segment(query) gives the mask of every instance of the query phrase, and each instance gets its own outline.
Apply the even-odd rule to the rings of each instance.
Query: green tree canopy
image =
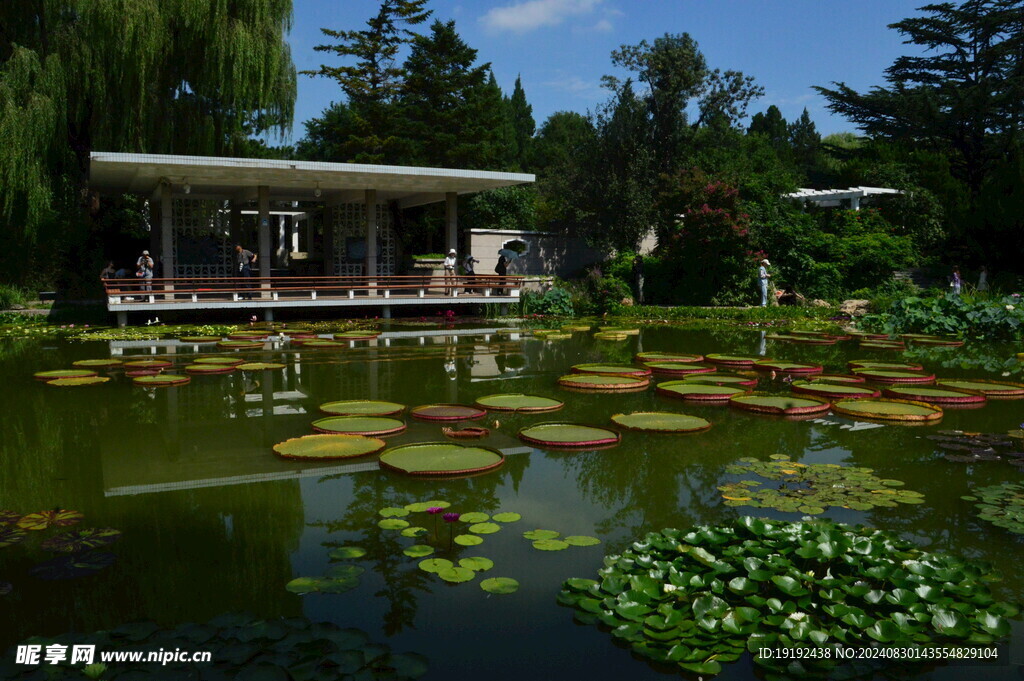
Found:
[[[507,101],[507,108],[514,134],[515,156],[515,164],[520,168],[524,167],[530,151],[530,145],[536,129],[536,123],[532,114],[532,106],[528,102],[521,81],[521,76],[517,76],[512,95]]]

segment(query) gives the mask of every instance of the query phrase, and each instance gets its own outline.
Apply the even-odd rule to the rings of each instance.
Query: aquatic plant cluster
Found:
[[[987,565],[939,553],[927,552],[889,532],[819,520],[777,523],[744,516],[721,526],[698,526],[686,531],[671,529],[646,535],[621,554],[606,556],[596,579],[568,579],[557,601],[574,609],[577,621],[601,626],[641,657],[700,675],[719,674],[722,663],[736,661],[749,650],[757,666],[784,675],[776,678],[854,676],[834,670],[841,663],[836,657],[808,656],[800,660],[764,658],[756,654],[760,648],[894,645],[939,646],[954,642],[988,644],[1010,634],[1009,618],[1018,614],[1017,606],[996,601],[986,584],[996,578]]]
[[[1018,534],[1024,534],[1024,484],[1008,482],[997,485],[979,488],[975,490],[973,495],[966,495],[961,498],[967,501],[977,501],[978,518]]]

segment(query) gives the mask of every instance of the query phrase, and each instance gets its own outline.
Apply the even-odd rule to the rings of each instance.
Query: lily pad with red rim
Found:
[[[269,338],[269,334],[265,333],[232,333],[227,335],[227,339],[232,340],[259,342],[266,342]]]
[[[283,363],[271,362],[247,362],[237,365],[236,368],[242,371],[256,371],[277,370],[285,368],[287,365]]]
[[[615,414],[610,418],[616,425],[629,430],[666,433],[688,433],[704,431],[711,427],[711,423],[703,418],[671,412],[636,412],[629,414]]]
[[[982,404],[986,402],[986,396],[978,392],[966,392],[945,387],[928,387],[895,385],[886,388],[882,393],[887,397],[914,400],[935,404]]]
[[[561,409],[565,405],[562,401],[547,397],[517,393],[505,393],[484,396],[475,401],[476,406],[485,409],[499,411],[532,412],[543,412]]]
[[[634,358],[636,362],[643,363],[651,362],[660,363],[672,362],[681,363],[697,363],[703,361],[703,355],[664,352],[660,351],[651,351],[636,354]]]
[[[561,387],[579,391],[594,392],[636,392],[645,390],[650,384],[649,378],[622,375],[588,374],[572,374],[560,377],[557,382]]]
[[[830,374],[826,373],[814,376],[811,380],[815,382],[843,383],[846,384],[862,384],[868,380],[863,377],[849,374]]]
[[[942,418],[943,413],[942,409],[927,403],[918,401],[884,398],[866,398],[850,400],[845,399],[834,402],[833,411],[837,414],[847,416],[883,420],[918,422],[936,421]]]
[[[348,341],[357,340],[371,340],[377,338],[381,332],[365,330],[354,330],[344,332],[336,333],[332,336],[336,340],[344,340]]]
[[[139,368],[147,368],[152,369],[157,368],[164,369],[172,366],[172,362],[167,360],[157,359],[137,359],[124,362],[123,366],[130,369]]]
[[[831,405],[828,400],[810,396],[784,395],[775,395],[754,393],[749,395],[741,395],[733,397],[729,401],[730,406],[743,410],[761,413],[786,415],[809,414],[814,414],[827,412]]]
[[[184,367],[184,371],[190,375],[212,375],[234,373],[236,366],[209,364],[191,364]]]
[[[718,364],[733,366],[751,366],[760,361],[767,361],[763,358],[739,355],[735,355],[719,353],[706,354],[704,358],[707,363]]]
[[[78,387],[102,384],[110,381],[110,377],[91,376],[93,377],[73,378],[64,378],[47,381],[47,385],[59,387]]]
[[[596,374],[632,376],[642,377],[651,375],[651,369],[647,368],[640,368],[632,366],[596,363],[590,363],[571,366],[571,373]]]
[[[688,376],[680,381],[686,383],[713,385],[720,385],[736,387],[752,387],[757,385],[759,381],[758,376],[744,376],[733,374],[710,373]]]
[[[748,392],[745,388],[726,385],[715,385],[682,381],[669,381],[656,385],[656,394],[664,396],[693,401],[710,402],[724,402],[735,396],[744,394]]]
[[[764,371],[773,371],[790,374],[819,374],[824,371],[823,367],[819,365],[784,361],[780,360],[764,360],[756,362],[753,366],[754,369]]]
[[[876,389],[857,384],[839,383],[833,383],[825,381],[796,381],[791,384],[791,389],[794,393],[811,395],[830,399],[839,398],[850,398],[879,397],[881,393]]]
[[[982,379],[937,379],[937,385],[958,390],[973,391],[979,392],[990,398],[1019,398],[1024,397],[1024,384],[1011,382]]]
[[[901,350],[905,349],[904,343],[900,342],[868,341],[863,341],[858,346],[863,349],[888,350]]]
[[[57,509],[26,514],[16,524],[19,528],[32,531],[40,531],[52,527],[69,527],[78,524],[84,516],[80,511],[61,509]]]
[[[312,428],[318,433],[336,433],[375,436],[391,435],[403,432],[407,427],[403,421],[387,417],[369,416],[331,416],[326,418],[318,419],[312,423]]]
[[[53,536],[43,541],[39,547],[47,551],[72,553],[99,548],[109,545],[119,540],[122,534],[119,530],[111,528],[84,528],[67,531]]]
[[[694,375],[714,374],[718,371],[716,367],[700,364],[694,364],[679,362],[665,362],[658,361],[654,362],[646,362],[645,365],[652,373],[658,376],[680,377]]]
[[[344,400],[331,402],[320,405],[319,410],[324,413],[342,416],[358,415],[375,416],[388,416],[400,413],[405,409],[405,405],[391,402],[370,400]]]
[[[193,360],[192,364],[223,366],[235,367],[245,363],[245,360],[234,357],[220,356],[212,356],[208,357],[200,357]]]
[[[161,373],[154,375],[149,375],[134,377],[132,381],[134,385],[145,387],[166,387],[183,385],[188,383],[192,380],[189,376],[185,375],[165,374]]]
[[[183,336],[178,338],[179,341],[184,343],[203,344],[210,344],[218,342],[222,340],[222,338],[218,336]]]
[[[471,446],[445,442],[428,442],[404,445],[388,449],[381,454],[379,465],[383,468],[412,475],[433,476],[447,476],[477,473],[491,470],[504,464],[504,457],[499,451],[478,446]]]
[[[623,341],[628,339],[629,335],[625,333],[617,332],[598,332],[593,334],[593,337],[598,340],[609,341]],[[564,334],[565,339],[571,339],[571,334]],[[548,339],[554,338],[554,334],[546,337]]]
[[[409,413],[415,418],[431,421],[458,421],[478,419],[486,415],[486,411],[476,407],[458,404],[431,404],[413,408]]]
[[[911,371],[858,368],[851,371],[856,374],[877,383],[891,383],[920,384],[933,383],[936,378],[934,374],[920,373]]]
[[[334,434],[319,434],[293,438],[274,445],[273,452],[284,458],[306,460],[321,460],[348,459],[372,455],[384,449],[386,443],[380,439],[358,435]]]
[[[919,364],[907,362],[895,362],[876,360],[850,360],[847,365],[852,369],[868,369],[885,370],[908,371],[923,371],[924,367]]]
[[[134,378],[144,376],[156,376],[163,373],[163,369],[134,369],[136,370],[125,371],[125,377]]]
[[[296,340],[292,341],[292,345],[299,345],[303,348],[345,348],[349,346],[346,342],[317,338],[316,339],[304,340]]]
[[[98,376],[96,371],[85,369],[60,369],[56,370],[50,370],[37,372],[32,375],[37,380],[48,382],[54,380],[68,378],[86,378]]]
[[[227,340],[225,341],[219,341],[216,345],[221,348],[232,350],[261,349],[265,346],[263,342],[242,340]]]
[[[118,359],[107,358],[105,359],[85,359],[72,362],[72,366],[79,367],[104,368],[119,367],[123,362]]]
[[[526,427],[520,430],[518,435],[521,440],[529,443],[547,447],[568,448],[593,447],[617,444],[620,440],[620,436],[617,432],[603,428],[585,425],[569,423],[542,423]]]

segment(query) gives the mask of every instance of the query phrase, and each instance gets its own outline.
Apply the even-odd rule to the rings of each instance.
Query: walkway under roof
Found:
[[[862,186],[857,187],[825,189],[819,190],[801,187],[798,191],[782,195],[783,197],[806,202],[821,207],[840,207],[844,201],[848,201],[852,210],[859,210],[862,200],[881,195],[899,195],[904,193],[896,189]]]

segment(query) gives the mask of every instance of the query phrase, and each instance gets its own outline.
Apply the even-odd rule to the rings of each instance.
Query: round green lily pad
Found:
[[[433,421],[457,421],[478,419],[486,415],[485,410],[470,406],[457,404],[434,404],[416,407],[410,411],[412,416],[419,419]]]
[[[299,577],[290,581],[285,585],[285,589],[292,593],[302,595],[321,591],[321,586],[333,580],[317,577]]]
[[[669,412],[635,412],[630,414],[617,414],[612,416],[611,420],[618,425],[629,430],[670,433],[682,433],[703,431],[711,428],[711,422],[698,417]]]
[[[474,534],[492,534],[497,532],[501,529],[499,524],[489,522],[485,522],[483,523],[477,523],[472,525],[467,529]]]
[[[811,395],[828,398],[841,397],[853,398],[868,397],[878,397],[881,393],[873,388],[855,384],[836,383],[821,381],[794,381],[791,385],[791,389],[794,393]]]
[[[405,528],[401,531],[401,535],[407,537],[417,537],[422,535],[428,532],[426,528],[419,526],[412,526]]]
[[[814,382],[844,383],[842,384],[862,384],[866,382],[865,377],[845,374],[826,374],[820,374],[814,377]]]
[[[295,340],[291,342],[295,345],[301,345],[302,348],[309,348],[313,349],[318,348],[340,348],[349,347],[346,342],[315,338],[317,339],[305,340]]]
[[[470,446],[445,442],[406,444],[386,450],[380,457],[380,467],[413,475],[456,475],[487,471],[501,466],[505,459],[499,451],[477,446]]]
[[[647,362],[643,365],[648,368],[654,374],[658,376],[678,377],[708,374],[713,374],[717,372],[717,367],[701,364],[694,364],[679,362],[660,362]]]
[[[413,545],[403,550],[403,553],[408,556],[416,558],[427,556],[433,554],[435,550],[434,548],[428,545]]]
[[[565,404],[561,401],[547,397],[517,393],[489,395],[479,398],[475,402],[476,406],[484,409],[500,411],[533,412],[542,412],[558,410]]]
[[[831,406],[828,400],[810,396],[782,395],[753,394],[736,396],[729,400],[730,406],[744,410],[762,413],[791,415],[802,414],[813,414],[827,412]]]
[[[346,400],[330,402],[320,405],[319,409],[323,413],[342,416],[352,416],[356,415],[371,416],[390,416],[401,412],[405,409],[404,405],[392,402],[369,400]]]
[[[563,538],[562,541],[572,546],[578,546],[583,547],[596,545],[601,543],[600,540],[594,537],[578,535],[571,535]]]
[[[492,516],[492,520],[502,523],[510,523],[519,521],[522,516],[518,513],[512,512],[502,512],[504,513],[499,513]]]
[[[454,536],[454,543],[464,546],[473,546],[483,543],[483,539],[479,536],[468,534],[462,534]]]
[[[90,376],[92,377],[70,378],[66,378],[54,379],[46,382],[48,385],[60,387],[75,387],[101,384],[111,381],[109,377]]]
[[[379,336],[381,332],[369,330],[353,330],[333,334],[333,338],[337,340],[371,340]]]
[[[374,436],[392,435],[406,430],[406,424],[400,420],[386,417],[368,416],[331,416],[317,420],[312,423],[313,430],[320,433],[332,433],[355,434]]]
[[[201,357],[193,360],[192,364],[220,365],[227,366],[238,366],[245,363],[245,360],[232,357],[215,356],[211,357]]]
[[[419,562],[418,567],[422,570],[431,573],[436,573],[442,570],[452,568],[454,564],[450,560],[438,558],[429,558]]]
[[[871,369],[858,369],[851,370],[857,375],[862,376],[872,381],[880,383],[897,383],[918,384],[931,383],[935,381],[935,374],[919,373],[910,371]]]
[[[898,362],[871,360],[852,360],[848,362],[848,366],[852,369],[858,368],[863,369],[910,371],[923,371],[924,367],[920,364],[905,362]]]
[[[523,537],[530,540],[554,539],[560,536],[559,532],[551,530],[537,529],[534,530],[523,532]]]
[[[383,440],[358,435],[336,434],[318,434],[293,438],[274,445],[273,451],[284,458],[317,460],[346,459],[372,455],[380,451],[386,446]]]
[[[108,368],[122,365],[122,360],[108,358],[106,359],[85,359],[72,362],[72,366],[79,367]]]
[[[461,583],[473,580],[476,573],[471,569],[463,567],[452,567],[440,570],[436,573],[442,580],[453,583]]]
[[[607,429],[571,423],[541,423],[521,429],[518,434],[519,438],[528,443],[552,447],[584,447],[617,444],[620,439],[619,434]]]
[[[223,374],[231,373],[235,371],[235,366],[204,364],[191,364],[184,367],[185,372],[190,375]]]
[[[845,399],[836,401],[833,405],[833,411],[838,414],[849,416],[898,421],[928,421],[940,419],[943,414],[942,409],[924,402],[882,398],[868,398],[853,400]]]
[[[488,514],[480,512],[468,512],[460,515],[459,520],[464,523],[471,524],[487,522],[491,518]]]
[[[941,386],[959,390],[974,391],[979,392],[991,398],[1024,397],[1024,384],[1009,382],[980,379],[939,379],[936,383]]]
[[[617,333],[629,335],[640,335],[640,329],[638,328],[613,326],[598,326],[600,332]]]
[[[221,348],[234,350],[259,349],[265,346],[263,342],[243,340],[227,340],[225,341],[219,341],[216,345]]]
[[[481,589],[489,593],[496,594],[510,594],[516,592],[519,587],[519,582],[511,578],[500,577],[484,579],[480,584]]]
[[[737,387],[752,387],[757,385],[759,380],[757,377],[753,377],[730,374],[717,373],[712,373],[693,375],[680,379],[684,383],[713,385]]]
[[[615,332],[596,332],[593,336],[596,340],[617,341],[626,341],[629,335],[625,333]],[[566,334],[567,338],[571,338],[571,335]],[[551,339],[551,336],[547,337]]]
[[[378,515],[386,518],[389,517],[407,517],[411,512],[406,508],[392,507],[386,507],[378,510]]]
[[[252,371],[275,370],[286,368],[287,365],[283,363],[269,362],[247,362],[238,365],[237,368],[243,371]]]
[[[716,353],[705,354],[705,361],[715,364],[720,364],[736,366],[752,366],[755,362],[762,361],[768,361],[757,357]]]
[[[159,359],[137,359],[124,362],[123,366],[130,369],[137,368],[168,368],[172,366],[172,362],[167,360]]]
[[[264,342],[269,339],[269,335],[264,332],[255,332],[251,333],[247,332],[240,332],[228,334],[227,338],[230,340],[239,341],[249,341],[253,342],[257,341]]]
[[[432,501],[418,502],[406,505],[404,508],[413,513],[421,513],[426,511],[431,508],[446,508],[450,507],[450,503],[448,502],[436,500],[430,500]]]
[[[639,376],[649,376],[651,373],[651,369],[639,368],[632,366],[595,363],[589,364],[579,364],[571,367],[571,373],[597,374]]]
[[[490,570],[494,565],[493,561],[484,557],[467,557],[459,560],[459,566],[478,572]]]
[[[365,556],[367,552],[364,548],[356,546],[342,546],[334,549],[328,554],[331,559],[346,559],[359,558]]]
[[[773,360],[762,360],[754,363],[753,368],[758,370],[767,371],[773,371],[794,374],[818,374],[822,373],[824,369],[821,365]]]
[[[562,387],[579,390],[602,392],[621,392],[638,391],[646,389],[650,383],[649,378],[620,375],[594,374],[570,374],[559,378],[557,382]]]
[[[685,354],[655,351],[637,353],[634,358],[636,362],[645,363],[651,362],[662,363],[674,362],[679,363],[695,363],[700,362],[704,359],[702,355]]]
[[[178,338],[179,341],[185,343],[206,344],[219,342],[222,338],[218,336],[183,336]]]
[[[99,374],[95,371],[84,369],[62,369],[60,370],[50,370],[37,372],[33,375],[36,380],[49,381],[57,379],[74,378],[85,378],[94,377]]]
[[[884,390],[884,396],[889,397],[921,401],[936,404],[980,404],[986,402],[986,395],[977,392],[971,393],[944,387],[895,386],[890,386]]]
[[[667,381],[656,385],[656,393],[664,396],[695,401],[724,402],[735,396],[746,394],[748,391],[741,387],[723,386],[683,381]]]
[[[400,530],[410,526],[409,522],[399,518],[388,518],[378,521],[377,525],[382,529],[389,530]]]
[[[567,549],[570,545],[564,541],[556,539],[541,539],[539,540],[535,540],[532,544],[535,549],[546,551],[558,551]]]
[[[154,375],[138,376],[131,379],[134,385],[146,387],[165,387],[183,385],[190,382],[191,378],[185,375],[163,374]]]

